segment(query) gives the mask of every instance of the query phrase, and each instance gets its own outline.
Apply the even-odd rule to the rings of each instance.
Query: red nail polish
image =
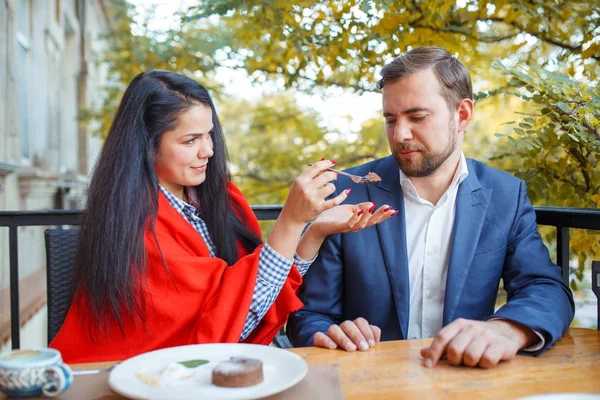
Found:
[[[372,208],[369,208],[368,212],[371,213],[373,212],[377,204],[376,203],[372,203],[374,204],[370,207]]]
[[[331,160],[330,161],[332,164],[336,164],[336,161],[335,160]]]
[[[390,216],[395,216],[399,211],[400,210],[398,210],[394,211],[394,213]]]
[[[362,209],[356,214],[359,216],[361,216],[364,212],[364,210]]]
[[[324,157],[323,156],[320,160],[320,161],[324,161]]]
[[[346,195],[349,195],[351,193],[352,189],[350,188],[349,188],[345,190]]]
[[[392,207],[388,206],[384,209],[384,212],[386,212],[390,210],[391,208]]]

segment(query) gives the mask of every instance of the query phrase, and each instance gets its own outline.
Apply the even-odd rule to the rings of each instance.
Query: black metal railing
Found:
[[[596,230],[600,231],[600,209],[586,209],[574,208],[552,207],[535,207],[536,213],[536,217],[538,225],[547,225],[556,227],[557,231],[557,252],[556,256],[557,264],[561,267],[563,279],[568,285],[569,281],[569,228]]]
[[[9,235],[10,293],[11,305],[11,329],[12,349],[20,348],[20,320],[19,297],[18,246],[18,239],[17,228],[23,226],[34,226],[79,225],[81,221],[82,210],[49,210],[47,211],[0,211],[0,227],[8,227]],[[561,267],[563,279],[569,284],[569,228],[596,230],[600,231],[600,209],[563,208],[559,207],[535,207],[538,225],[554,226],[557,230],[557,264]],[[275,220],[280,215],[282,205],[260,205],[251,207],[259,220]],[[599,284],[595,278],[592,283]],[[594,293],[599,288],[593,287]]]

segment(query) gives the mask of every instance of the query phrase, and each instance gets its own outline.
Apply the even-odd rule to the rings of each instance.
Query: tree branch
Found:
[[[585,181],[585,186],[584,190],[585,192],[589,192],[590,188],[590,179],[589,175],[586,170],[587,161],[583,157],[582,159],[582,154],[572,149],[567,147],[566,149],[567,153],[571,155],[577,162],[580,166],[580,172],[582,173],[584,181]]]
[[[565,179],[565,175],[560,175],[560,174],[544,165],[543,166],[539,165],[541,166],[537,167],[538,171],[539,171],[543,172],[552,177],[555,181],[566,183],[576,188],[583,193],[587,193],[587,189],[583,186],[569,179]]]
[[[299,78],[310,83],[315,86],[321,86],[325,87],[332,86],[348,89],[352,89],[359,94],[365,92],[376,92],[377,90],[373,87],[372,89],[366,88],[361,85],[351,85],[343,82],[325,79],[314,78],[310,78],[303,76],[298,76]],[[221,67],[227,68],[233,70],[242,70],[248,72],[248,69],[244,66],[232,66],[220,64],[216,64],[216,66]],[[285,73],[270,69],[261,67],[258,71],[269,74],[278,75],[282,75]]]
[[[586,121],[584,120],[580,123],[585,127],[594,135],[595,135],[598,140],[600,140],[600,131],[592,126]],[[576,108],[570,112],[567,112],[559,107],[555,104],[550,104],[552,108],[556,110],[563,115],[565,115],[571,118],[573,118],[573,113],[576,109]]]
[[[548,36],[542,32],[535,32],[531,30],[527,30],[524,26],[520,24],[516,21],[506,22],[504,18],[493,17],[481,21],[487,21],[505,24],[506,25],[511,26],[519,31],[518,33],[526,33],[537,38],[542,41],[562,48],[576,53],[581,53],[582,49],[582,44],[574,45],[560,41],[554,38]],[[596,60],[600,60],[600,54],[595,54],[590,57]]]
[[[448,33],[464,35],[478,41],[488,43],[493,43],[510,39],[514,38],[519,32],[516,32],[512,34],[500,36],[482,35],[474,35],[470,29],[464,28],[462,26],[450,25],[445,28],[440,28],[428,25],[422,24],[416,24],[412,27],[426,29],[436,32],[441,33]]]

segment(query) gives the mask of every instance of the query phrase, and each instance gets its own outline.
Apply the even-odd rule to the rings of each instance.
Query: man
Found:
[[[313,345],[333,349],[339,347],[348,351],[367,350],[378,341],[435,337],[432,345],[421,350],[425,366],[434,366],[444,354],[451,364],[490,368],[500,361],[512,359],[519,350],[536,355],[550,347],[563,336],[573,317],[574,305],[571,292],[561,279],[560,269],[551,262],[537,229],[534,210],[526,195],[525,182],[463,156],[462,149],[463,139],[473,113],[471,77],[463,64],[440,47],[422,47],[403,54],[384,67],[380,82],[386,131],[392,155],[348,170],[357,176],[375,172],[383,179],[378,184],[354,185],[348,201],[354,203],[369,201],[387,207],[401,211],[399,215],[381,224],[357,232],[334,235],[326,240],[317,259],[305,277],[300,296],[306,306],[292,315],[288,323],[288,335],[295,346]],[[507,304],[494,313],[495,301],[501,278],[508,295]],[[340,175],[337,192],[348,186],[348,181]]]

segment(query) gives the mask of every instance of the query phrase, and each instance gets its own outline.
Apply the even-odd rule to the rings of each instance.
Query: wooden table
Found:
[[[383,342],[367,352],[355,352],[351,353],[314,348],[298,348],[291,350],[305,359],[309,365],[340,363],[340,383],[347,399],[510,399],[537,394],[574,392],[581,393],[600,393],[600,331],[588,329],[572,329],[551,349],[538,357],[518,356],[512,361],[502,363],[494,368],[487,370],[477,368],[455,367],[442,360],[434,369],[424,368],[419,349],[430,344],[432,339]]]
[[[367,352],[355,352],[351,353],[315,348],[298,348],[289,350],[304,358],[309,365],[340,364],[340,382],[346,399],[462,399],[511,399],[538,394],[551,393],[600,393],[600,331],[574,328],[569,330],[565,337],[559,341],[555,347],[538,357],[518,356],[512,361],[503,363],[489,370],[451,366],[442,360],[435,368],[429,369],[423,366],[420,349],[430,344],[432,339],[383,342]],[[113,363],[94,363],[90,364],[71,365],[74,369],[107,367]]]

